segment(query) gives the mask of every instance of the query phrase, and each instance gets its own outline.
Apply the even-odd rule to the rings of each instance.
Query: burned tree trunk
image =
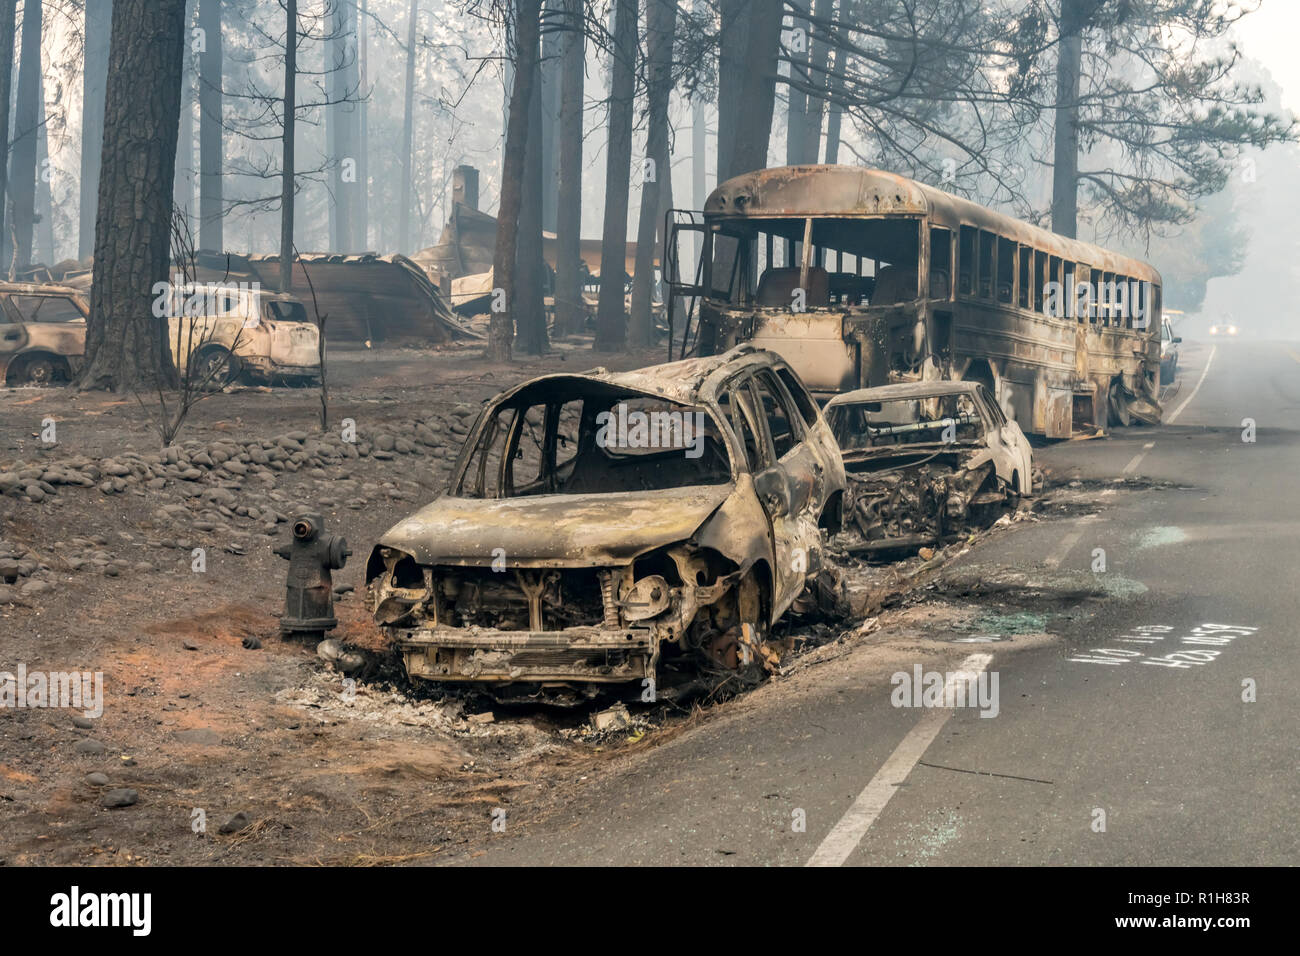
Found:
[[[297,0],[285,0],[286,25],[282,149],[280,267],[280,291],[291,291],[294,250],[295,149],[297,48],[298,36]]]
[[[0,156],[0,237],[7,235],[7,202],[9,151],[8,136],[10,108],[10,94],[14,61],[13,57],[17,0],[0,0],[0,129],[5,131],[3,156]],[[0,249],[4,241],[0,238]]]
[[[807,17],[810,7],[810,0],[792,0],[792,28],[788,54],[790,83],[787,87],[786,165],[798,165],[804,163],[803,152],[806,138],[807,112],[809,104],[807,94],[797,84],[806,81],[808,72],[809,48],[809,24]]]
[[[194,202],[193,182],[194,178],[193,117],[194,93],[194,61],[190,39],[190,28],[195,0],[187,0],[185,20],[186,41],[183,46],[182,78],[173,202],[184,218],[186,235],[192,230],[191,218]]]
[[[832,76],[828,81],[828,91],[830,98],[826,126],[825,164],[834,164],[838,163],[838,157],[843,111],[842,102],[843,80],[838,77],[843,71],[845,53],[837,48],[833,54]]]
[[[113,11],[109,68],[106,86],[104,143],[101,162],[90,314],[86,337],[85,363],[79,387],[129,390],[156,382],[172,368],[165,355],[167,320],[153,317],[154,285],[168,278],[170,261],[171,207],[177,137],[185,9],[185,0],[116,0]]]
[[[509,104],[502,168],[502,180],[493,263],[494,295],[487,350],[488,357],[495,361],[507,361],[511,359],[516,301],[516,256],[529,126],[528,116],[535,84],[539,56],[540,0],[518,0],[513,31],[515,47],[513,84]]]
[[[369,201],[368,124],[368,2],[361,0],[358,22],[358,92],[359,102],[357,106],[357,180],[359,185],[356,212],[356,234],[358,251],[369,250]]]
[[[578,333],[584,328],[586,315],[582,295],[582,265],[580,239],[581,223],[585,36],[583,22],[583,0],[564,0],[564,31],[562,35],[559,178],[556,231],[557,235],[555,301],[557,333],[563,335]]]
[[[512,310],[519,350],[530,355],[540,355],[547,350],[546,320],[543,284],[544,264],[543,253],[544,184],[543,89],[539,56],[533,84],[528,117],[529,129],[525,153],[524,175],[525,185],[520,211],[516,244],[514,306]]]
[[[719,64],[717,101],[718,113],[717,122],[716,179],[719,184],[731,176],[733,152],[743,64],[750,26],[748,0],[720,0]]]
[[[735,121],[735,141],[731,151],[731,168],[726,175],[730,177],[766,167],[773,114],[777,59],[780,40],[782,0],[752,0],[747,9],[750,20],[737,98],[737,115]]]
[[[1085,17],[1083,0],[1062,0],[1060,14],[1056,89],[1053,161],[1052,230],[1073,239],[1077,233],[1078,155],[1079,151],[1078,106],[1082,49],[1081,38]]]
[[[223,73],[222,0],[200,0],[199,21],[203,43],[199,58],[200,149],[199,204],[200,219],[199,248],[221,252],[224,248],[223,224],[224,210],[223,179]]]
[[[351,0],[335,0],[331,19],[328,68],[329,73],[330,103],[327,109],[333,202],[331,206],[332,221],[331,244],[333,249],[347,253],[360,251],[361,243],[357,237],[357,219],[358,191],[356,161],[359,117],[357,111],[357,7]]]
[[[804,121],[804,134],[798,162],[805,164],[817,164],[821,150],[821,127],[826,104],[826,96],[810,93],[807,97]],[[819,37],[814,40],[810,35],[809,42],[809,83],[822,89],[828,89],[830,84],[828,73],[830,41]],[[830,20],[833,16],[834,0],[815,0],[812,13],[820,21]]]
[[[625,283],[626,271],[627,215],[629,198],[631,150],[637,43],[638,0],[616,0],[616,19],[612,54],[612,80],[608,106],[609,137],[606,160],[606,187],[601,256],[600,288],[594,348],[599,351],[615,351],[623,348],[626,340]]]
[[[408,25],[408,42],[406,66],[401,154],[402,173],[399,206],[398,251],[410,252],[410,214],[412,181],[413,98],[414,94],[415,72],[416,27],[418,12],[418,0],[411,1]]]
[[[32,260],[35,214],[38,137],[40,117],[42,6],[38,0],[24,0],[20,58],[14,124],[10,189],[14,205],[14,238],[13,259],[19,269],[30,265]]]
[[[108,65],[112,12],[112,0],[86,0],[84,28],[85,35],[82,84],[83,100],[79,195],[79,229],[77,259],[84,259],[93,253],[101,152],[103,143],[104,101]],[[8,93],[6,87],[1,97],[6,120],[0,128],[7,128]],[[12,34],[7,42],[0,35],[0,46],[12,52]],[[14,2],[5,4],[12,10]]]
[[[654,333],[651,297],[657,234],[661,229],[665,195],[671,193],[671,169],[668,160],[668,107],[672,84],[672,55],[677,13],[677,0],[648,0],[647,19],[647,155],[650,162],[643,166],[642,190],[631,304],[630,342],[633,346],[643,348],[653,344]]]

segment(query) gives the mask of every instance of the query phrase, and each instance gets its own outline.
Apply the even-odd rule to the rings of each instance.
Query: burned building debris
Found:
[[[668,664],[754,674],[775,667],[784,647],[770,637],[773,624],[822,590],[809,588],[822,570],[826,528],[838,527],[845,475],[830,427],[796,376],[778,356],[745,346],[728,353],[618,374],[599,369],[583,374],[543,376],[506,391],[488,404],[467,437],[445,494],[383,535],[370,557],[365,575],[375,620],[400,649],[410,677],[501,688],[524,685],[546,691],[594,693],[600,685],[653,681]]]
[[[1029,444],[1018,426],[1005,418],[982,385],[972,382],[919,382],[859,390],[835,397],[825,410],[841,450],[847,477],[845,545],[850,552],[867,554],[906,550],[942,543],[946,537],[992,522],[1019,496],[1032,492],[1032,460]]]

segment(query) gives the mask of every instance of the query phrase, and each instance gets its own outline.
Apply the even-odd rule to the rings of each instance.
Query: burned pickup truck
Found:
[[[850,552],[867,554],[902,551],[944,542],[945,537],[996,519],[1010,502],[1032,490],[1031,446],[1016,423],[1008,420],[980,382],[932,381],[890,385],[838,394],[824,409],[841,449],[848,482],[845,512],[846,546]]]
[[[503,697],[592,695],[603,685],[636,682],[638,694],[670,660],[678,670],[739,671],[752,678],[774,664],[782,651],[770,628],[792,608],[811,611],[825,543],[822,528],[838,529],[845,474],[829,426],[798,378],[777,355],[744,345],[727,353],[614,375],[600,368],[587,373],[545,375],[504,392],[486,406],[468,436],[445,494],[390,529],[372,551],[365,576],[375,620],[400,649],[409,676],[447,682],[474,682]]]

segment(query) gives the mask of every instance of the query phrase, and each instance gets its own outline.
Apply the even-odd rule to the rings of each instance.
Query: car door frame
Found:
[[[764,474],[774,471],[782,476],[786,488],[783,513],[777,514],[763,494],[758,494],[763,510],[768,516],[773,536],[774,611],[779,614],[784,612],[802,592],[809,574],[817,569],[820,556],[820,510],[817,499],[825,478],[817,451],[808,441],[809,429],[792,396],[788,394],[774,370],[765,365],[748,371],[743,381],[749,392],[749,403],[759,422],[758,436],[767,458]],[[770,377],[769,389],[780,404],[791,427],[793,445],[783,456],[777,456],[767,414],[757,389],[757,379],[765,370]],[[760,491],[756,474],[756,492]]]

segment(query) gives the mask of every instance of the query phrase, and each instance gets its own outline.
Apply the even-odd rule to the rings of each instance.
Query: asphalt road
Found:
[[[719,718],[577,787],[577,795],[544,814],[509,810],[505,830],[446,862],[534,865],[555,864],[959,865],[970,864],[1295,864],[1300,861],[1300,754],[1295,687],[1299,685],[1300,523],[1293,503],[1300,470],[1300,344],[1233,341],[1184,346],[1180,383],[1167,400],[1165,426],[1122,429],[1107,440],[1059,443],[1037,451],[1040,464],[1084,479],[1151,478],[1154,487],[1103,493],[1095,513],[1022,524],[971,549],[957,567],[991,581],[1011,568],[1045,589],[1041,606],[1025,605],[1042,634],[1016,637],[989,626],[984,643],[971,643],[968,630],[952,638],[873,643],[752,694]],[[893,672],[960,672],[962,665],[997,678],[997,716],[981,717],[978,707],[899,708],[891,702]],[[1053,599],[1052,588],[1065,578],[1097,581],[1110,597],[1079,604]]]

